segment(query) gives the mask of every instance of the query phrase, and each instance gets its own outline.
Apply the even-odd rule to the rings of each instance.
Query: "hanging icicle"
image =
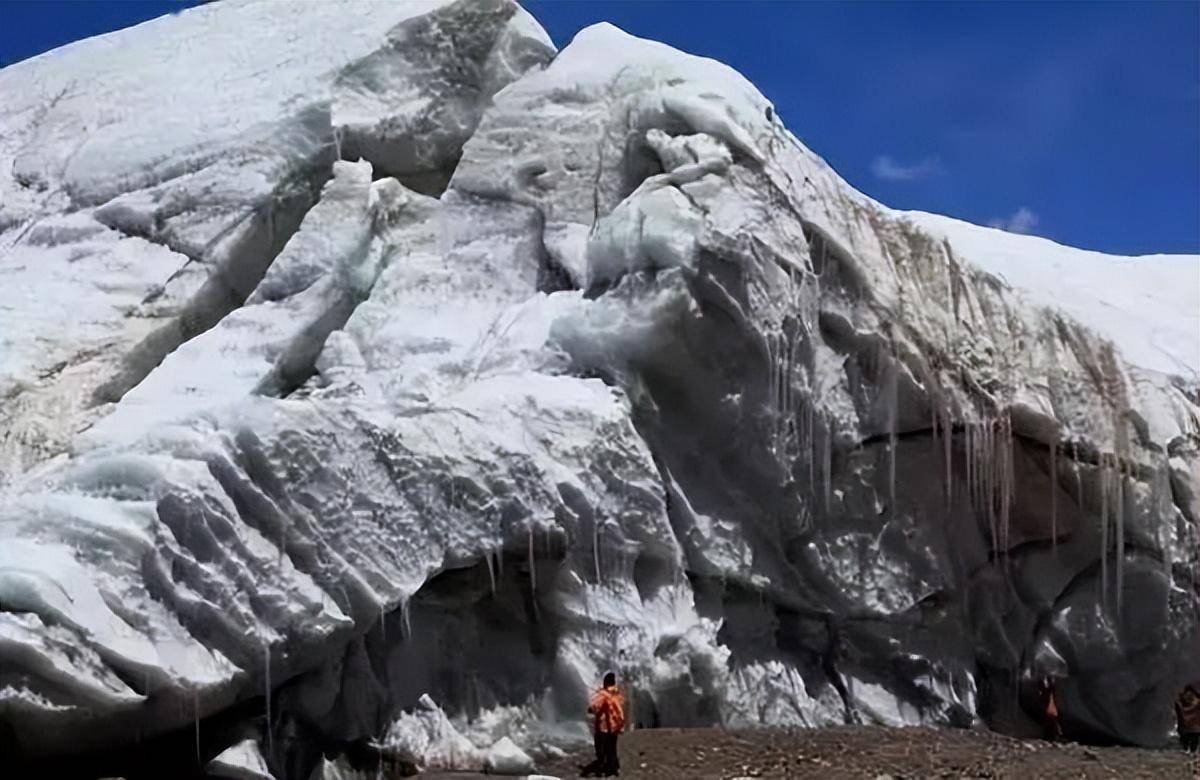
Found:
[[[199,691],[197,687],[193,687],[192,691],[193,697],[193,710],[195,746],[195,750],[197,766],[201,765],[202,761],[201,749],[200,728],[199,695]]]
[[[806,445],[803,449],[808,453],[808,469],[809,495],[815,497],[816,493],[813,451],[811,444],[813,437],[813,433],[815,421],[814,415],[815,399],[810,396],[805,406],[805,423],[804,428]]]
[[[1071,442],[1071,452],[1072,468],[1076,489],[1076,498],[1078,507],[1082,512],[1084,508],[1081,472],[1079,464],[1078,449],[1078,443],[1076,439]]]
[[[974,450],[974,423],[964,420],[963,429],[964,437],[964,469],[966,477],[966,486],[968,505],[975,507],[975,496],[974,485],[975,473]]]
[[[780,377],[780,406],[778,414],[780,420],[783,439],[783,452],[785,459],[788,451],[794,447],[792,428],[790,424],[793,389],[792,384],[792,371],[793,357],[790,340],[785,324],[779,337],[781,342],[780,355],[781,364]]]
[[[1001,429],[999,438],[1000,442],[1001,485],[1000,490],[1000,520],[1004,549],[1007,550],[1010,544],[1010,520],[1011,508],[1014,491],[1014,458],[1011,413],[1006,409],[1000,420]]]
[[[491,595],[494,597],[496,592],[496,576],[493,563],[492,554],[492,549],[485,550],[484,558],[488,574]]]
[[[528,539],[528,561],[530,573],[531,592],[536,593],[537,584],[534,547],[533,524],[532,519],[527,523]]]
[[[939,425],[938,404],[937,396],[932,386],[928,394],[930,409],[930,422],[931,438],[932,456],[937,457],[940,451],[939,444],[939,434],[938,427]],[[930,381],[931,386],[933,381]]]
[[[265,726],[268,756],[273,754],[272,719],[271,708],[271,653],[269,644],[264,640],[263,644],[264,662],[265,719]]]
[[[1053,555],[1057,558],[1057,544],[1058,540],[1057,521],[1057,455],[1058,445],[1057,432],[1049,447],[1050,459],[1050,479],[1051,485],[1050,516],[1052,549]]]
[[[1115,506],[1116,511],[1114,532],[1115,536],[1116,592],[1116,608],[1118,621],[1121,615],[1123,600],[1123,576],[1125,543],[1124,536],[1125,465],[1122,460],[1117,459]]]
[[[976,425],[975,436],[975,451],[974,455],[975,463],[975,504],[982,510],[986,510],[986,473],[987,465],[985,457],[986,443],[986,433],[987,417],[982,415]]]
[[[1162,556],[1164,580],[1167,584],[1164,609],[1169,611],[1171,589],[1173,581],[1171,554],[1171,529],[1174,524],[1170,522],[1171,518],[1172,501],[1169,482],[1169,464],[1165,451],[1162,456],[1162,465],[1155,468],[1151,488],[1150,512],[1153,525],[1162,534],[1158,541]]]
[[[1108,534],[1108,485],[1107,458],[1105,454],[1101,453],[1099,459],[1100,509],[1101,539],[1101,592],[1100,597],[1102,608],[1107,611],[1108,576],[1107,565],[1109,543]]]
[[[831,503],[832,461],[832,441],[834,433],[834,426],[833,417],[828,417],[825,422],[824,429],[822,460],[823,487],[824,509],[826,515],[830,513]]]
[[[997,556],[1003,548],[996,503],[997,465],[996,452],[996,418],[988,417],[986,421],[984,432],[984,476],[985,480],[984,499],[989,515]]]
[[[943,449],[943,460],[945,472],[944,480],[946,507],[947,512],[951,511],[953,504],[953,467],[952,448],[954,425],[948,406],[942,406],[943,433],[942,437]]]
[[[600,554],[600,522],[594,518],[593,521],[593,559],[596,581],[599,585],[602,581]]]
[[[781,425],[779,410],[779,400],[777,395],[778,383],[777,373],[778,369],[778,363],[775,345],[774,334],[768,333],[765,337],[767,352],[767,404],[773,415],[774,422],[772,446],[777,459],[780,453]]]
[[[888,365],[888,378],[886,388],[886,395],[889,442],[889,506],[892,513],[896,513],[896,462],[898,442],[898,434],[897,430],[898,420],[898,382],[899,364],[894,354],[893,359]],[[895,347],[893,342],[893,352]]]

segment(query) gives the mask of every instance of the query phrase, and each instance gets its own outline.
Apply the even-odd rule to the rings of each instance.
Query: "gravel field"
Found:
[[[850,726],[811,730],[769,729],[750,731],[728,731],[716,729],[661,729],[634,731],[621,739],[622,779],[674,778],[865,778],[869,780],[933,778],[1181,778],[1200,778],[1200,763],[1178,749],[1153,750],[1117,747],[1094,747],[1070,743],[1061,744],[1013,739],[986,731]],[[579,777],[579,768],[591,759],[590,752],[580,750],[558,761],[540,763],[541,772],[562,778]]]

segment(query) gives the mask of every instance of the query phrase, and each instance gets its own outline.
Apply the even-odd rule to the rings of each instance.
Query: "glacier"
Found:
[[[0,71],[0,740],[5,755],[77,775],[142,766],[190,771],[210,761],[280,777],[341,776],[327,756],[393,741],[431,696],[459,754],[510,738],[523,745],[579,740],[588,687],[608,668],[627,681],[636,726],[938,724],[1031,733],[1031,680],[1054,674],[1069,736],[1151,746],[1167,738],[1174,692],[1200,672],[1200,256],[1111,257],[934,215],[892,210],[853,188],[786,128],[769,100],[730,67],[596,24],[561,50],[514,0],[304,3],[224,0],[65,47]]]

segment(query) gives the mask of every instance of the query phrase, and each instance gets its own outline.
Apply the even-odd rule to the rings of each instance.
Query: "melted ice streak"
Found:
[[[553,58],[542,29],[512,2],[463,4],[216,3],[0,71],[0,191],[0,269],[13,272],[0,303],[19,326],[0,328],[4,491],[0,516],[0,655],[11,681],[0,692],[0,718],[32,754],[122,745],[265,694],[271,722],[294,715],[346,742],[378,734],[426,689],[457,718],[506,711],[530,733],[580,736],[579,709],[597,675],[614,668],[630,683],[637,723],[947,723],[975,718],[975,671],[981,663],[1010,680],[1054,659],[1079,659],[1064,686],[1078,721],[1115,738],[1151,744],[1164,736],[1176,683],[1195,675],[1199,414],[1184,373],[1132,360],[1072,316],[1072,288],[1058,289],[1050,309],[976,266],[986,245],[926,230],[855,191],[785,129],[767,99],[730,68],[597,24]],[[115,375],[141,377],[113,404],[91,394]],[[267,258],[261,277],[214,289],[245,260]],[[202,73],[217,50],[217,73],[160,84],[138,74]],[[1039,261],[1043,243],[1002,242],[1027,265]],[[1146,321],[1191,316],[1166,303],[1145,312]],[[1194,270],[1194,258],[1146,263]],[[101,123],[114,104],[133,119]],[[196,313],[216,321],[195,333]]]

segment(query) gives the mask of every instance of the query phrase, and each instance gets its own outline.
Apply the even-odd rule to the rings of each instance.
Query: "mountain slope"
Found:
[[[1036,677],[1055,673],[1071,735],[1152,745],[1166,736],[1173,693],[1197,672],[1200,415],[1192,389],[1144,345],[1187,328],[1189,297],[1159,298],[1146,322],[1109,338],[1092,313],[1120,259],[1103,264],[1104,281],[1067,286],[1049,301],[1034,270],[1081,261],[1077,250],[883,207],[852,188],[783,127],[768,100],[731,68],[597,24],[555,55],[539,26],[512,1],[426,5],[218,3],[0,70],[0,85],[22,95],[1,118],[1,268],[17,282],[0,289],[0,469],[0,742],[82,774],[144,737],[191,742],[200,718],[198,756],[160,750],[166,772],[257,735],[276,774],[306,778],[323,754],[376,735],[427,692],[459,720],[558,739],[581,736],[580,712],[596,675],[614,666],[630,684],[637,725],[986,723],[1014,734],[1035,726],[1021,708]],[[94,60],[107,86],[52,99]],[[175,74],[190,74],[186,111],[168,99]],[[1167,259],[1152,267],[1188,269],[1195,259]]]

